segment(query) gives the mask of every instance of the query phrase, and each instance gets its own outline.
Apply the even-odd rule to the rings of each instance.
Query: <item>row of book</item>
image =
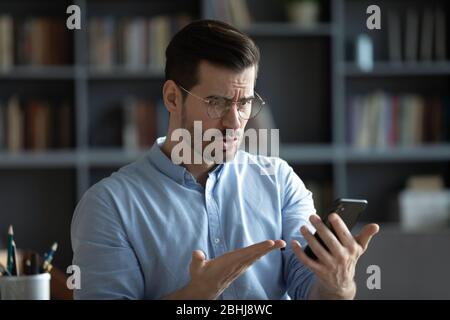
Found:
[[[347,134],[347,139],[350,145],[361,148],[374,147],[408,146],[429,143],[436,143],[444,141],[450,141],[450,97],[428,96],[422,96],[414,94],[406,94],[396,95],[381,91],[368,94],[351,96],[347,110],[348,127]]]
[[[60,149],[73,147],[73,134],[72,125],[73,113],[72,108],[69,103],[65,102],[59,104],[55,104],[48,101],[37,99],[30,99],[23,101],[17,96],[12,96],[2,104],[0,101],[0,150],[6,150],[10,152],[18,152],[24,150],[40,151],[57,148]]]
[[[89,21],[89,63],[103,69],[107,69],[119,65],[129,68],[138,68],[149,67],[153,69],[161,69],[165,64],[165,50],[173,34],[191,21],[190,16],[183,14],[173,16],[156,16],[151,18],[139,17],[129,17],[117,18],[112,16],[92,17]]]
[[[280,19],[285,23],[293,23],[302,27],[311,27],[316,25],[319,19],[322,3],[319,1],[304,0],[276,1],[262,1],[258,2],[258,8],[253,7],[257,3],[246,0],[211,0],[206,3],[205,7],[206,15],[218,20],[224,21],[233,25],[239,28],[248,28],[257,19],[253,13],[257,11],[259,16],[263,12],[274,19],[279,21]]]
[[[388,54],[390,62],[415,62],[420,61],[424,62],[439,61],[448,61],[447,45],[448,35],[447,36],[448,29],[446,19],[446,13],[442,7],[426,7],[420,10],[416,8],[408,6],[405,12],[401,13],[394,11],[387,12],[387,20]]]
[[[71,38],[66,27],[66,22],[64,18],[48,17],[14,18],[9,15],[0,15],[0,69],[7,69],[15,65],[29,65],[33,66],[46,65],[58,65],[69,64],[71,60]]]

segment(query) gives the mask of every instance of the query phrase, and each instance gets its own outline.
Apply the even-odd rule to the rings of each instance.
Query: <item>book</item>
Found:
[[[446,141],[446,128],[450,118],[446,118],[444,104],[447,97],[431,96],[425,96],[409,93],[396,95],[383,91],[376,91],[368,94],[351,96],[346,109],[349,122],[346,141],[352,146],[359,148],[377,147],[382,148],[397,146],[408,146],[419,145],[430,142],[435,143]]]
[[[116,64],[116,59],[115,26],[115,19],[112,17],[106,16],[108,17],[92,17],[89,21],[89,63],[106,71]]]
[[[71,105],[67,102],[63,102],[61,106],[57,110],[57,122],[54,127],[56,134],[55,133],[56,138],[55,145],[58,148],[67,149],[73,147],[72,138],[73,134],[72,121],[73,116],[72,109]]]
[[[25,133],[24,131],[25,139],[25,148],[34,151],[41,151],[49,149],[51,145],[52,133],[52,121],[50,104],[46,101],[30,100],[25,108]]]
[[[24,138],[23,134],[24,128],[24,120],[23,111],[20,104],[18,96],[12,96],[9,100],[7,106],[7,144],[9,152],[17,152],[22,150],[24,146]]]
[[[138,17],[124,17],[118,18],[110,16],[100,17],[91,17],[89,20],[89,60],[90,64],[104,70],[109,70],[115,66],[120,65],[132,70],[141,70],[144,68],[148,68],[159,71],[162,70],[165,64],[165,51],[173,34],[192,20],[188,14],[181,13],[177,15],[162,15],[149,18],[137,16]]]
[[[137,114],[136,112],[137,119],[135,120],[137,124],[138,141],[138,145],[139,149],[145,149],[151,146],[154,142],[156,138],[156,112],[154,103],[151,101],[147,101],[141,100],[137,102]]]
[[[432,53],[433,45],[433,13],[431,8],[425,8],[422,14],[421,34],[420,45],[420,60],[424,62],[431,62],[433,59]]]
[[[435,49],[436,61],[446,61],[447,59],[446,46],[447,48],[447,39],[446,30],[447,32],[446,23],[446,19],[445,12],[442,7],[437,7],[435,11],[435,35],[436,33]]]
[[[13,18],[8,15],[0,15],[0,70],[7,70],[13,66],[14,62],[14,37]]]
[[[5,109],[0,100],[0,152],[5,146],[5,135],[6,137],[5,130],[6,132],[5,125],[6,123],[4,117],[5,119]]]
[[[122,142],[123,148],[127,151],[133,151],[138,149],[138,134],[137,127],[135,123],[136,114],[135,101],[135,97],[126,97],[124,101],[123,108],[123,119]]]
[[[123,148],[127,151],[134,151],[147,148],[152,145],[156,138],[157,132],[156,124],[157,120],[156,106],[153,102],[131,96],[125,98],[123,106],[123,118],[122,141]]]
[[[165,16],[158,16],[150,19],[150,45],[149,66],[153,69],[162,69],[165,64],[165,50],[168,45],[170,41],[171,34],[169,17]]]
[[[389,60],[394,63],[400,63],[402,60],[402,48],[401,43],[402,45],[401,29],[401,25],[399,16],[397,12],[389,11],[388,14],[388,46]]]
[[[245,0],[228,0],[228,5],[230,13],[231,19],[231,23],[237,27],[240,28],[244,28],[249,26],[251,22],[251,19],[248,7],[247,1]]]
[[[44,65],[59,65],[68,64],[70,59],[70,39],[68,31],[65,27],[65,20],[61,18],[47,17],[30,17],[25,18],[20,18],[16,19],[17,39],[17,64],[37,66]]]
[[[123,41],[124,56],[124,64],[127,68],[134,69],[140,69],[146,66],[147,52],[147,46],[145,40],[147,37],[148,28],[147,25],[147,21],[143,18],[134,18],[126,21],[124,27]]]
[[[406,15],[405,38],[405,60],[408,62],[417,62],[418,52],[418,40],[419,30],[418,23],[419,25],[418,16],[418,11],[412,8],[408,8],[406,11]]]

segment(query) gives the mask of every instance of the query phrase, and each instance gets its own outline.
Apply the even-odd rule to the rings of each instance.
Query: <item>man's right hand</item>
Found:
[[[193,251],[190,269],[191,281],[187,286],[172,294],[166,297],[166,299],[215,299],[235,280],[248,268],[255,262],[262,257],[273,250],[285,247],[286,243],[282,240],[268,240],[240,249],[233,251],[227,253],[214,259],[206,260],[204,253],[199,250]]]

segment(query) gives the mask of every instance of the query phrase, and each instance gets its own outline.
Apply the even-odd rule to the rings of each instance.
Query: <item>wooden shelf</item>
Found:
[[[352,63],[341,64],[341,72],[349,77],[372,77],[376,76],[378,77],[389,76],[443,76],[450,75],[450,62],[416,63],[402,63],[402,64],[383,62],[378,62],[374,64],[373,70],[365,71],[361,69],[356,65]]]
[[[345,148],[343,152],[347,161],[352,162],[374,162],[397,161],[406,161],[410,162],[419,161],[450,161],[450,144],[441,144],[439,145],[429,145],[405,147],[386,148],[380,149],[373,148],[365,150],[354,148]]]
[[[43,151],[41,152],[25,151],[14,153],[2,151],[0,153],[0,168],[13,168],[17,167],[28,168],[53,167],[61,168],[62,167],[75,167],[77,163],[77,155],[75,151],[67,150],[62,151]]]
[[[300,36],[331,36],[333,28],[331,24],[325,24],[325,23],[310,27],[304,27],[289,23],[255,23],[251,25],[242,30],[250,36],[260,37],[261,36],[275,36],[279,37]]]
[[[0,80],[14,80],[19,79],[28,80],[32,80],[36,79],[41,80],[73,80],[75,77],[75,68],[72,66],[15,66],[5,70],[0,70]]]
[[[117,66],[112,68],[104,69],[93,67],[88,68],[88,78],[96,80],[103,80],[126,79],[150,79],[163,80],[165,75],[163,68],[156,68],[144,67],[140,69],[129,69],[131,68]]]
[[[282,144],[280,150],[280,157],[287,161],[299,163],[302,162],[325,163],[331,163],[334,158],[333,146],[325,144],[321,145],[315,145],[293,144]]]

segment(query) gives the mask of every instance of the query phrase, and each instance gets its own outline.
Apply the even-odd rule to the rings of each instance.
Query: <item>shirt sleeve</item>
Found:
[[[72,246],[74,251],[73,264],[80,268],[81,282],[81,288],[74,290],[74,299],[142,299],[144,295],[144,282],[142,272],[135,254],[129,243],[121,220],[112,200],[106,201],[107,197],[97,188],[93,187],[83,197],[76,209],[72,220],[71,231]]]
[[[289,296],[294,299],[307,299],[312,284],[315,278],[313,272],[303,265],[292,250],[291,243],[293,239],[298,240],[304,248],[307,244],[300,231],[301,226],[306,225],[314,233],[314,229],[309,220],[309,216],[316,213],[313,201],[312,194],[293,170],[286,162],[283,162],[282,169],[283,185],[284,192],[282,192],[282,235],[287,244],[286,248],[283,252],[284,272],[284,278],[287,285]]]

